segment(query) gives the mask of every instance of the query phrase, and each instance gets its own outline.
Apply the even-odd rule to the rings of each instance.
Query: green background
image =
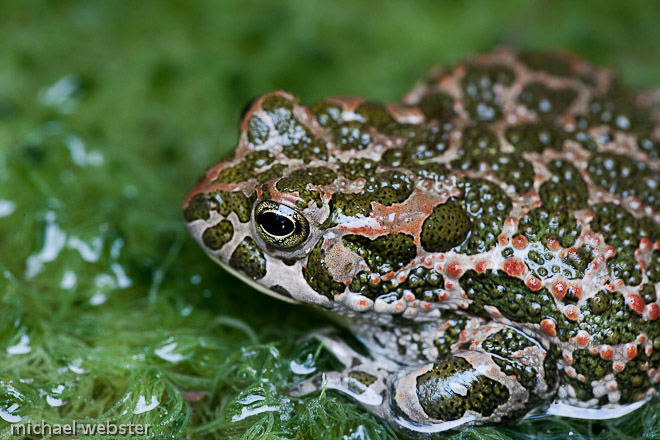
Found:
[[[660,3],[648,1],[595,2],[563,1],[249,1],[4,1],[0,1],[0,438],[9,438],[9,418],[23,423],[87,421],[151,423],[153,438],[263,438],[392,439],[397,437],[384,423],[333,392],[300,400],[287,396],[286,389],[304,377],[291,372],[292,362],[319,369],[334,367],[333,359],[314,344],[299,342],[309,331],[333,324],[305,308],[277,302],[241,285],[215,266],[189,238],[179,212],[182,199],[201,173],[236,144],[239,111],[252,98],[273,89],[287,89],[309,103],[324,96],[353,94],[384,101],[398,100],[433,64],[448,64],[501,44],[522,48],[566,48],[597,63],[615,67],[627,82],[642,88],[660,84]],[[580,438],[660,438],[657,403],[628,417],[607,424],[544,418],[508,427],[475,429],[453,435],[462,438]]]

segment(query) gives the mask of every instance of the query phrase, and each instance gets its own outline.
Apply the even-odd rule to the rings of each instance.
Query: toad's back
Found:
[[[414,432],[431,425],[435,430],[522,415],[541,402],[555,400],[556,414],[567,410],[562,405],[612,409],[651,397],[660,378],[660,309],[656,295],[660,290],[660,152],[657,101],[651,94],[635,94],[620,85],[609,70],[598,69],[570,55],[517,55],[506,49],[473,58],[449,71],[437,71],[411,91],[399,105],[384,105],[357,98],[329,98],[306,108],[287,92],[273,92],[255,101],[242,120],[239,147],[211,169],[186,199],[184,214],[193,235],[212,258],[259,289],[288,300],[316,305],[352,318],[347,324],[382,362],[377,366],[364,359],[340,374],[330,386],[347,392],[346,379],[356,380],[365,389],[352,395],[373,411]],[[446,389],[440,384],[470,370],[476,379]],[[371,400],[370,394],[395,401],[394,410]],[[475,402],[477,392],[485,403]]]

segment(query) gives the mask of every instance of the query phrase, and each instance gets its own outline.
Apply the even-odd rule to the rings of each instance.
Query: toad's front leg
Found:
[[[517,330],[500,324],[489,323],[476,328],[466,328],[461,335],[461,340],[452,345],[452,353],[444,358],[419,365],[401,365],[388,359],[370,359],[357,353],[342,341],[325,336],[316,336],[345,366],[344,371],[322,373],[307,380],[293,390],[293,395],[303,395],[326,388],[337,390],[350,396],[372,412],[386,419],[398,430],[413,436],[418,436],[471,425],[496,423],[520,418],[552,396],[556,387],[556,373],[553,360],[548,358],[548,353],[540,344]]]

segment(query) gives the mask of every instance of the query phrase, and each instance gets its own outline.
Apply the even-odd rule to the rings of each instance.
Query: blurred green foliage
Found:
[[[290,398],[285,390],[301,378],[289,368],[292,362],[319,369],[332,367],[332,356],[298,340],[327,319],[261,295],[237,283],[207,259],[187,235],[180,214],[181,201],[200,173],[235,145],[240,108],[252,98],[272,89],[288,89],[309,103],[324,96],[354,94],[385,101],[396,100],[434,64],[447,64],[501,44],[527,48],[566,48],[599,63],[614,66],[628,82],[646,88],[660,82],[660,3],[644,1],[379,1],[234,0],[216,1],[119,0],[91,1],[2,0],[0,10],[0,438],[9,438],[11,420],[21,423],[88,421],[151,423],[153,438],[256,438],[396,439],[389,428],[346,398],[332,393],[301,399]],[[603,423],[550,419],[527,421],[512,427],[473,429],[453,436],[462,439],[590,438],[613,439],[660,438],[657,406],[651,405],[624,419]]]

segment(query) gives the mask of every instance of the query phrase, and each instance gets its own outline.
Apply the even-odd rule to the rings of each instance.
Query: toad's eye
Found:
[[[283,250],[288,250],[299,246],[304,243],[309,235],[309,224],[305,217],[296,210],[286,205],[271,201],[262,201],[255,207],[254,216],[257,230],[263,240],[268,244],[276,248]]]

